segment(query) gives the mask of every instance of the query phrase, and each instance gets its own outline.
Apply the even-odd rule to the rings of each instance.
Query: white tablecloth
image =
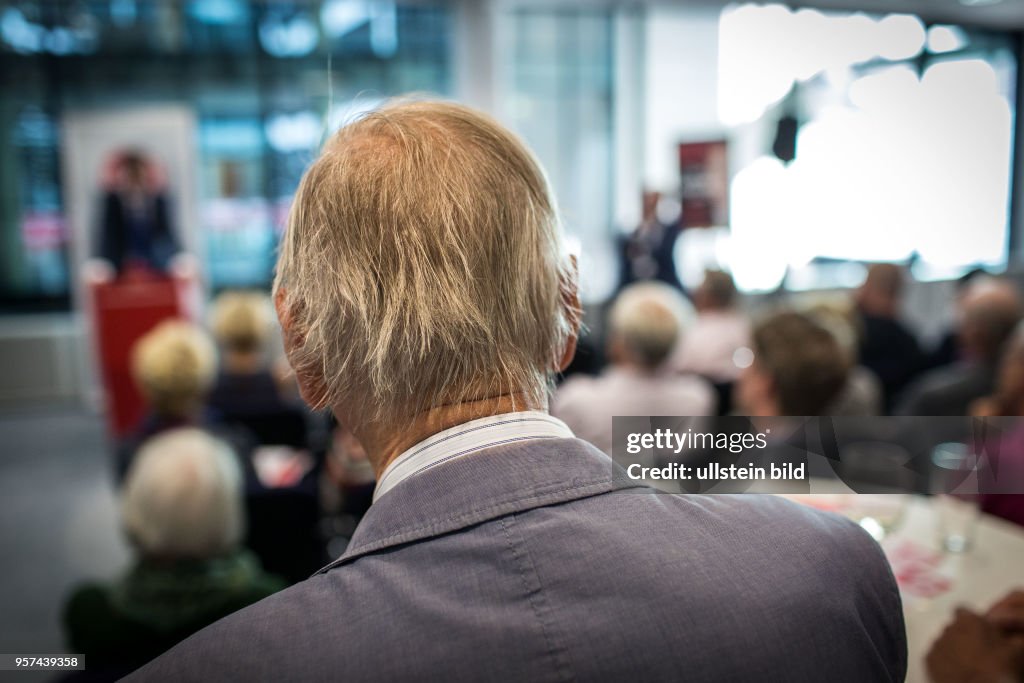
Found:
[[[941,570],[951,578],[952,585],[949,591],[932,598],[922,598],[904,594],[904,610],[907,627],[909,659],[907,683],[922,683],[928,680],[924,665],[924,658],[931,644],[950,620],[956,607],[962,605],[977,611],[983,611],[1014,588],[1024,588],[1024,528],[989,515],[982,515],[978,522],[973,548],[964,554],[945,554]],[[893,533],[893,541],[904,538],[937,548],[937,522],[933,499],[914,497],[908,506],[904,521]]]
[[[907,496],[902,519],[882,543],[895,565],[900,564],[894,559],[897,548],[916,548],[937,558],[934,574],[949,584],[948,589],[926,598],[909,586],[901,586],[908,639],[908,668],[907,683],[924,683],[929,680],[923,661],[931,644],[950,620],[956,607],[962,605],[977,611],[983,611],[1014,588],[1024,588],[1024,528],[988,515],[981,515],[975,528],[973,549],[961,554],[939,552],[938,515],[934,498]],[[834,507],[842,504],[836,496],[785,496],[818,507]],[[866,502],[865,495],[848,499],[855,505]]]

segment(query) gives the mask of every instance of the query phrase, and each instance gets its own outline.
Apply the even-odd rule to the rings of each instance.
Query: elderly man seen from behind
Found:
[[[566,256],[553,197],[540,166],[520,140],[488,116],[452,103],[392,103],[339,130],[306,173],[295,196],[278,266],[276,297],[288,354],[307,402],[329,408],[362,444],[378,479],[375,498],[343,554],[311,578],[203,631],[138,672],[136,681],[334,681],[749,680],[900,681],[906,670],[905,638],[899,594],[881,549],[854,523],[776,498],[660,496],[638,483],[620,484],[637,495],[618,495],[610,458],[546,413],[551,377],[572,360],[579,321],[574,263]]]
[[[666,361],[692,315],[685,300],[674,288],[658,283],[649,282],[632,285],[620,293],[609,315],[608,355],[613,364],[599,377],[575,376],[566,381],[559,389],[552,402],[552,414],[564,420],[577,436],[597,446],[606,453],[612,454],[612,416],[641,416],[658,415],[703,416],[713,414],[716,400],[713,388],[704,380],[696,376],[676,375],[666,367]]]

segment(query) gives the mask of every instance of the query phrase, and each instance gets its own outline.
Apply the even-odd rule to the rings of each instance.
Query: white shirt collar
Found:
[[[404,480],[438,465],[487,448],[510,443],[537,439],[556,438],[574,438],[574,433],[560,420],[538,410],[502,414],[473,420],[434,434],[403,452],[389,464],[378,481],[373,497],[374,502]]]

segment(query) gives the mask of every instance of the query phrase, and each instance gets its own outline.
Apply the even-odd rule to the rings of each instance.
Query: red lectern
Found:
[[[104,391],[109,431],[116,438],[124,437],[136,427],[144,414],[144,402],[131,376],[131,354],[134,344],[157,324],[169,318],[189,318],[189,295],[195,283],[190,279],[159,274],[144,270],[127,270],[118,279],[90,284],[95,342]]]

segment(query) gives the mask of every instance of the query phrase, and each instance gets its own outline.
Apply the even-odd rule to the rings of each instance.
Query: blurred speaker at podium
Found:
[[[158,165],[140,149],[124,149],[112,154],[106,164],[101,216],[97,231],[99,246],[98,256],[110,263],[119,274],[129,270],[145,269],[159,273],[166,273],[173,255],[180,251],[170,219],[165,179]]]

